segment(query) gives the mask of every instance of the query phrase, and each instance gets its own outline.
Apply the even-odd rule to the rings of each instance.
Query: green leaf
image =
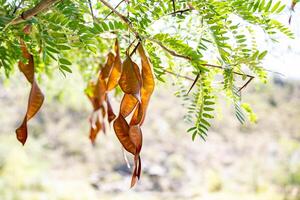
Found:
[[[64,72],[65,71],[69,73],[72,73],[72,71],[69,67],[64,65],[60,65],[60,70],[61,68]]]
[[[102,22],[101,21],[101,25],[104,30],[107,31],[109,30],[109,28],[106,23]]]
[[[268,51],[264,50],[266,51],[263,51],[263,52],[259,54],[258,59],[261,60],[267,55]]]
[[[69,50],[72,48],[66,45],[57,45],[56,47],[60,50]]]
[[[191,128],[186,131],[189,132],[190,132],[196,129],[196,127],[191,127]]]
[[[62,64],[67,65],[72,65],[72,63],[66,59],[64,58],[59,58],[59,62]]]
[[[272,4],[272,1],[274,0],[270,0],[265,8],[265,12],[268,12]]]
[[[280,1],[278,1],[273,7],[271,10],[271,13],[274,13],[276,11],[280,4]]]

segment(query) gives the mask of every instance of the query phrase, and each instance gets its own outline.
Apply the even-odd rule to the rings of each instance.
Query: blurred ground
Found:
[[[16,77],[8,83],[2,82],[0,88],[0,200],[82,200],[117,199],[192,199],[215,200],[300,200],[300,83],[277,82],[277,84],[261,85],[254,84],[245,90],[243,99],[251,104],[258,117],[258,123],[241,126],[235,118],[230,108],[225,107],[214,123],[206,143],[199,139],[193,142],[190,135],[186,132],[188,125],[182,121],[184,112],[179,99],[174,96],[174,86],[158,86],[152,101],[143,130],[144,142],[142,153],[143,171],[141,180],[134,189],[129,190],[131,171],[126,166],[120,144],[112,131],[105,135],[99,135],[96,147],[92,147],[88,138],[89,125],[87,120],[91,110],[88,100],[82,95],[83,85],[70,77],[66,79],[61,78],[49,84],[45,78],[40,85],[49,85],[44,89],[47,97],[41,111],[29,124],[30,135],[24,148],[17,142],[14,131],[21,121],[25,112],[29,87],[24,78]]]

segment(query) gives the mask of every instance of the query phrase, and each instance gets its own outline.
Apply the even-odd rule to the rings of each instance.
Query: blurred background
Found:
[[[300,72],[299,68],[300,56],[299,4],[289,26],[296,34],[296,40],[287,40],[283,37],[278,39],[279,43],[263,45],[270,53],[265,61],[266,68],[285,75],[270,74],[270,82],[265,85],[255,82],[247,87],[243,92],[243,101],[250,103],[258,118],[256,124],[247,123],[242,126],[235,117],[231,106],[224,101],[218,107],[217,117],[214,121],[206,142],[198,138],[193,142],[190,135],[185,131],[190,127],[182,120],[186,111],[182,106],[181,99],[175,97],[176,85],[171,76],[169,84],[159,83],[152,98],[143,130],[144,142],[142,152],[142,177],[135,188],[129,189],[132,170],[127,168],[121,146],[111,128],[107,135],[99,134],[96,146],[92,146],[89,140],[89,124],[88,120],[92,107],[83,92],[86,86],[76,70],[65,78],[58,72],[51,81],[44,77],[40,77],[40,84],[46,96],[45,102],[40,112],[29,123],[29,137],[24,148],[16,139],[14,131],[20,124],[25,112],[30,86],[18,71],[8,82],[4,77],[0,79],[0,200],[88,200],[111,199],[193,199],[218,200],[300,200]],[[288,21],[289,11],[287,11],[281,21]],[[115,97],[113,103],[116,108],[119,97]],[[266,40],[261,36],[262,42]]]

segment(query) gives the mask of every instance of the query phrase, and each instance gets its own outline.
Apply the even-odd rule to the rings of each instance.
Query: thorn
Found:
[[[197,82],[200,76],[200,73],[198,73],[196,77],[189,90],[187,93],[187,95],[188,95]]]

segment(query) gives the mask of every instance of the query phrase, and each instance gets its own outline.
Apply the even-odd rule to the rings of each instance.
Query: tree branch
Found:
[[[163,49],[172,55],[176,57],[182,58],[190,61],[192,60],[191,58],[185,55],[183,55],[179,54],[174,51],[169,49],[165,46],[159,41],[155,40],[151,38],[147,38],[148,40],[153,42],[157,44]],[[209,64],[200,64],[207,67],[210,67],[222,69],[224,70],[225,68],[221,66],[217,65]],[[239,72],[233,71],[233,73],[239,75],[243,76],[245,75],[250,78],[254,78],[254,76],[248,74],[244,74]]]
[[[249,80],[237,91],[239,92],[247,86],[254,78],[255,77],[250,77]]]
[[[175,73],[171,71],[164,69],[163,71],[166,73],[179,77],[183,78],[190,81],[194,81],[194,79],[190,78],[190,77],[178,74]]]
[[[93,8],[91,0],[88,0],[88,3],[90,10],[93,20],[94,22],[95,20],[95,16],[93,10]]]
[[[17,13],[16,12],[21,6],[24,1],[25,0],[20,0],[19,4],[15,6],[15,8],[12,13],[13,14]]]
[[[172,0],[173,9],[173,13],[177,12],[176,11],[175,4],[175,0]]]
[[[191,58],[185,55],[183,55],[179,54],[174,51],[169,49],[165,46],[159,41],[155,40],[151,38],[147,38],[148,40],[153,42],[160,46],[163,49],[172,55],[176,57],[182,58],[187,60],[189,61],[193,60]],[[247,74],[245,74],[238,72],[234,71],[231,73],[237,74],[235,75],[246,76],[250,79],[238,90],[240,91],[246,87],[255,77],[251,75]],[[210,64],[206,63],[208,64],[200,64],[203,66],[209,67],[216,68],[220,69],[225,70],[225,68],[221,66],[217,65]]]
[[[123,22],[127,24],[130,30],[134,33],[137,38],[141,38],[140,37],[138,33],[134,28],[129,20],[123,15],[119,12],[109,3],[104,0],[98,0],[101,2],[107,7],[120,18]]]
[[[179,10],[175,11],[169,14],[170,15],[178,14],[178,13],[182,14],[186,12],[192,11],[194,9],[189,8],[185,8],[187,9]]]
[[[125,0],[123,0],[119,2],[115,7],[115,9],[119,7]],[[104,20],[108,18],[113,12],[112,10],[104,19]]]
[[[34,16],[48,8],[53,4],[60,1],[61,0],[41,0],[36,6],[28,10],[23,12],[20,16],[14,19],[8,24],[13,25],[14,25],[22,22],[28,19],[29,19]]]
[[[178,54],[174,51],[170,49],[169,49],[161,43],[161,42],[151,38],[148,38],[146,39],[157,44],[163,49],[169,53],[170,54],[176,57],[182,58],[188,60],[192,60],[187,56]]]
[[[197,82],[200,77],[200,73],[198,73],[195,79],[187,93],[187,95],[188,95]]]
[[[98,0],[101,2],[106,6],[114,13],[125,23],[127,24],[129,28],[135,35],[138,39],[142,39],[141,38],[138,33],[134,28],[129,20],[123,15],[119,12],[109,3],[104,0]],[[145,38],[157,44],[166,51],[172,55],[176,57],[179,57],[190,61],[193,60],[189,57],[188,56],[179,54],[163,45],[160,41],[157,41],[151,38]],[[254,76],[248,74],[244,74],[239,72],[233,71],[233,73],[241,76],[245,76],[249,77],[249,79],[244,86],[242,86],[240,90],[246,87],[251,81],[251,80],[255,78]],[[221,66],[210,64],[202,64],[202,66],[217,68],[224,70],[225,70],[225,68]],[[194,9],[191,5],[188,6],[191,8],[187,9],[186,10],[186,11],[190,11]],[[170,74],[176,75],[175,73],[168,71],[164,71]],[[185,78],[194,81],[194,79],[192,79],[189,77],[183,77]]]

